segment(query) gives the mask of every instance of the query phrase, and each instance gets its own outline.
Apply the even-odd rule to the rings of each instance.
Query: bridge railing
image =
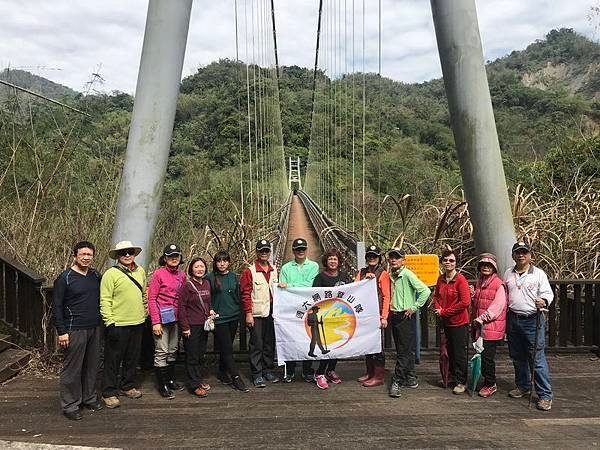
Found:
[[[273,241],[274,250],[273,255],[273,264],[280,270],[283,260],[289,226],[289,220],[293,191],[290,192],[286,201],[282,208],[281,214],[275,237]]]
[[[18,334],[29,339],[35,347],[51,351],[56,348],[56,336],[51,320],[52,286],[46,286],[44,277],[10,258],[0,255],[0,320],[11,327]],[[600,280],[559,280],[549,281],[555,293],[555,299],[551,304],[547,316],[547,348],[560,351],[587,350],[593,345],[600,345]],[[420,310],[421,349],[436,349],[439,345],[439,325],[434,315],[426,306]],[[248,337],[242,319],[234,350],[244,353],[248,350]],[[393,343],[389,326],[385,333],[385,350],[393,350]]]
[[[348,260],[346,261],[351,271],[355,272],[358,268],[356,252],[356,239],[350,234],[328,217],[324,211],[314,202],[310,196],[303,191],[298,191],[298,196],[302,202],[308,214],[311,223],[318,235],[324,250],[335,248],[345,251]]]

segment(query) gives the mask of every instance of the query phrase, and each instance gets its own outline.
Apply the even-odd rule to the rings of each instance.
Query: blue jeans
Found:
[[[526,391],[531,389],[531,362],[533,361],[535,340],[536,319],[535,315],[529,318],[520,317],[510,311],[507,317],[507,331],[509,351],[515,370],[515,384],[522,390]],[[535,378],[534,382],[536,392],[539,398],[549,400],[553,398],[548,365],[545,355],[545,320],[541,315],[538,333],[537,353],[535,351]]]

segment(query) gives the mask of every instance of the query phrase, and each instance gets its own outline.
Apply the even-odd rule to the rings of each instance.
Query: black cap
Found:
[[[294,240],[292,244],[292,250],[305,249],[309,248],[308,247],[308,244],[306,240],[302,238],[298,238]]]
[[[531,250],[529,245],[523,242],[518,242],[514,244],[512,248],[512,253],[514,253],[519,250],[524,250],[529,253]]]
[[[164,248],[163,252],[163,256],[168,256],[179,255],[183,254],[179,246],[175,244],[169,244]]]
[[[392,248],[387,252],[388,256],[392,256],[394,254],[398,255],[399,258],[404,258],[405,256],[405,251],[401,248]]]
[[[262,240],[257,241],[256,245],[256,249],[257,251],[266,250],[271,250],[271,246],[269,241],[265,239],[260,239]]]
[[[378,257],[381,256],[381,249],[375,245],[370,245],[370,246],[366,248],[365,255],[366,256],[371,255],[369,254],[374,255]]]

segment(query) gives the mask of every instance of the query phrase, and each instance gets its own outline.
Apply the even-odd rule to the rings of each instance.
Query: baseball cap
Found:
[[[292,244],[292,250],[305,249],[307,249],[308,245],[306,240],[302,238],[298,238],[294,240]]]
[[[523,242],[518,242],[514,244],[512,248],[512,253],[514,253],[519,250],[524,250],[529,253],[531,250],[529,245]]]
[[[366,248],[365,255],[366,256],[370,254],[377,256],[381,256],[381,249],[375,245],[370,245],[370,246]]]
[[[388,254],[388,256],[390,256],[394,254],[398,255],[398,257],[403,258],[405,257],[405,252],[403,249],[399,248],[392,248],[387,252]]]
[[[256,249],[257,251],[266,250],[271,250],[271,246],[269,241],[265,239],[260,239],[262,240],[257,241],[256,245]]]
[[[163,256],[181,255],[182,254],[181,250],[179,246],[175,244],[169,244],[164,248],[163,252]]]

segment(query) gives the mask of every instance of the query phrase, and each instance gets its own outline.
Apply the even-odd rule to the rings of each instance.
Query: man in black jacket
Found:
[[[78,420],[82,418],[80,407],[96,411],[103,409],[96,396],[96,383],[100,354],[100,311],[99,307],[100,287],[100,274],[91,265],[94,256],[95,248],[91,242],[83,241],[76,244],[73,249],[73,263],[71,267],[60,274],[54,283],[53,294],[53,317],[57,332],[59,344],[65,354],[60,377],[62,413],[69,419]]]

